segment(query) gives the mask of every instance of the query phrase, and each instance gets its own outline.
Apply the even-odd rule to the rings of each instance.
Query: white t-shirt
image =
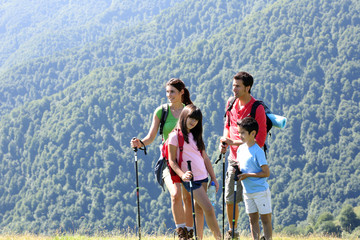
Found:
[[[181,170],[184,172],[188,171],[187,161],[189,160],[191,161],[191,165],[192,171],[194,177],[194,181],[202,180],[208,177],[208,175],[204,161],[204,160],[198,149],[195,141],[191,132],[188,136],[189,142],[188,144],[185,140],[184,142],[182,160],[183,158],[183,161],[181,165]],[[169,134],[168,142],[169,140],[169,145],[172,145],[177,147],[177,160],[178,162],[180,151],[178,147],[178,139],[177,135],[175,131],[174,131]]]

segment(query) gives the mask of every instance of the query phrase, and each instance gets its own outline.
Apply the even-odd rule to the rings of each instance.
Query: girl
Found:
[[[182,197],[181,187],[180,183],[173,183],[170,175],[169,168],[166,166],[163,171],[163,179],[171,197],[171,207],[174,220],[176,227],[176,232],[178,233],[179,239],[187,239],[188,235],[192,228],[193,224],[191,209],[188,211],[183,207],[182,200],[185,202],[189,201],[191,205],[191,200],[189,194],[184,194]],[[190,95],[188,90],[182,80],[175,78],[171,78],[166,84],[166,95],[170,103],[168,104],[169,112],[163,128],[163,144],[167,138],[169,134],[177,124],[179,116],[185,105],[191,104]],[[162,106],[159,106],[155,111],[150,129],[147,135],[142,140],[145,146],[151,144],[154,140],[158,132],[162,110]],[[131,140],[131,147],[141,148],[142,145],[139,139],[136,138]]]
[[[207,195],[207,190],[208,174],[215,183],[216,191],[218,191],[219,185],[216,179],[210,160],[205,151],[205,146],[202,137],[202,114],[199,108],[191,104],[183,109],[179,117],[178,127],[182,133],[184,138],[183,155],[183,162],[179,164],[176,160],[179,156],[177,130],[169,134],[169,164],[176,174],[181,178],[183,186],[188,192],[190,191],[189,182],[192,178],[193,184],[193,193],[196,204],[203,210],[208,225],[216,239],[221,239],[221,233],[216,218],[214,209]],[[188,170],[186,161],[191,159],[192,171]],[[186,209],[191,209],[191,200],[186,202],[185,201]],[[202,230],[198,236],[202,239]]]

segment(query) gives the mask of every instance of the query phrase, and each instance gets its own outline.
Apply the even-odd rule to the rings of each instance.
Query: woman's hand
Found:
[[[130,142],[132,148],[138,148],[142,147],[142,144],[141,144],[139,139],[137,138],[133,138]]]

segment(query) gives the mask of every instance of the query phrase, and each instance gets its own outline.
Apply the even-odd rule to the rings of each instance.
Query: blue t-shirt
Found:
[[[262,171],[261,165],[267,165],[267,162],[264,151],[260,148],[258,144],[255,144],[249,148],[246,144],[240,145],[237,151],[237,160],[239,163],[240,170],[244,173],[257,173]],[[249,177],[243,180],[242,179],[243,192],[248,193],[253,193],[265,191],[270,187],[267,182],[267,178]]]

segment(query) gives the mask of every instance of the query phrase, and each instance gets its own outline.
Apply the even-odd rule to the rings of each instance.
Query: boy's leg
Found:
[[[259,239],[260,235],[259,217],[259,216],[260,215],[257,212],[248,214],[249,215],[250,227],[253,240],[254,239]]]
[[[266,240],[272,240],[272,218],[271,213],[267,214],[260,215],[263,226],[264,233],[265,237]]]

